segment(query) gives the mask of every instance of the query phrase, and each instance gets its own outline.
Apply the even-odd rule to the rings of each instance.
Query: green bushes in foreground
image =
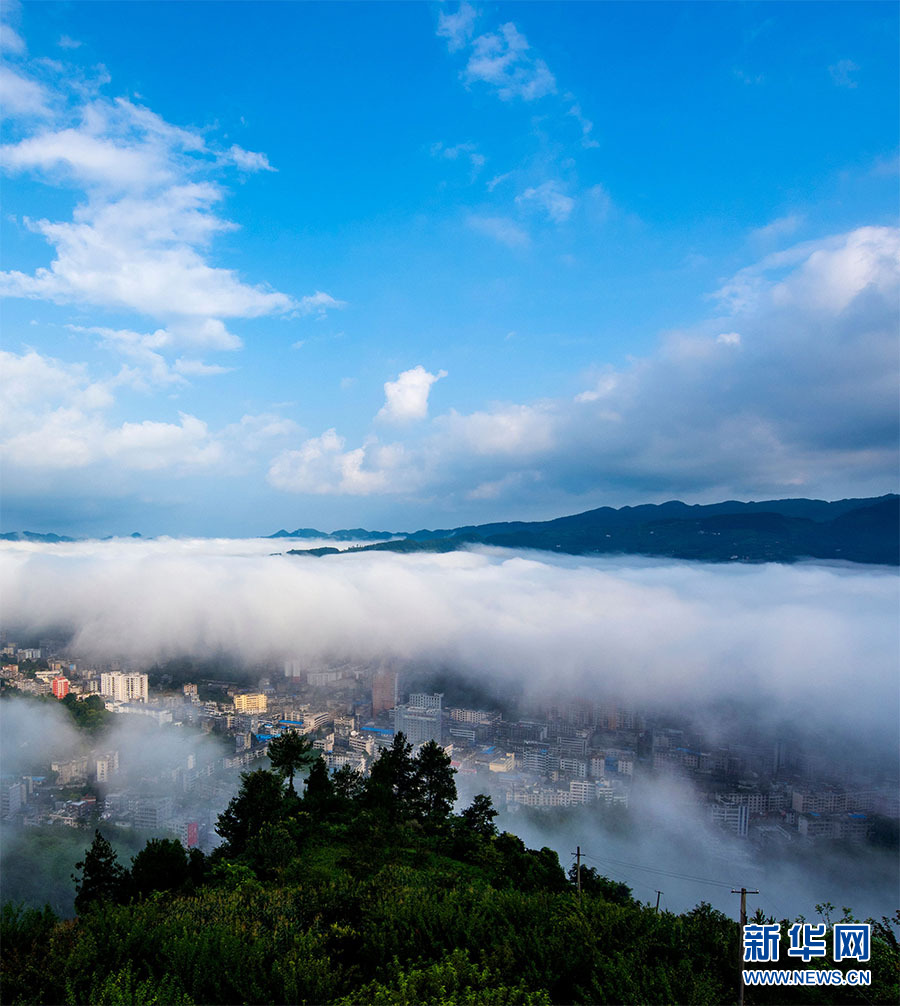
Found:
[[[126,871],[98,836],[81,863],[78,919],[62,922],[50,912],[3,906],[2,999],[4,1003],[167,1004],[261,1003],[540,1006],[556,1003],[732,1003],[737,997],[738,925],[705,903],[682,915],[659,913],[635,901],[626,886],[584,870],[581,899],[551,849],[529,850],[515,835],[497,833],[489,800],[481,796],[459,816],[449,812],[455,792],[449,761],[438,748],[414,758],[401,736],[366,781],[346,771],[330,776],[316,763],[300,798],[274,772],[250,772],[219,824],[225,843],[208,858],[168,840],[153,840]],[[900,954],[893,926],[885,920],[872,929],[871,988],[747,988],[746,1003],[892,1003],[897,1001]],[[836,967],[826,959],[815,966]]]

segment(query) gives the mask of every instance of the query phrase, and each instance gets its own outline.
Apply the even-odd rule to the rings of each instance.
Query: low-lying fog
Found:
[[[181,654],[233,652],[246,661],[346,659],[420,661],[542,692],[547,687],[616,693],[624,700],[692,708],[702,702],[756,699],[772,713],[793,715],[894,743],[898,722],[898,577],[895,570],[864,566],[703,564],[639,558],[590,558],[482,549],[438,555],[371,553],[323,557],[269,555],[283,546],[268,540],[189,540],[161,539],[45,545],[5,543],[0,551],[0,586],[6,627],[35,632],[58,629],[74,633],[73,649],[87,657],[154,661]]]
[[[630,557],[590,558],[479,548],[442,555],[371,553],[323,557],[271,555],[281,549],[320,545],[268,540],[120,540],[58,544],[0,543],[0,585],[5,629],[31,635],[73,633],[72,651],[91,659],[128,659],[150,663],[175,656],[231,652],[247,663],[296,659],[318,665],[326,660],[376,660],[451,669],[472,680],[492,683],[496,693],[610,695],[641,708],[666,709],[695,717],[700,709],[754,708],[754,724],[793,722],[824,741],[836,733],[875,750],[896,764],[898,729],[898,579],[897,570],[866,566],[705,564]],[[509,822],[531,844],[580,845],[596,857],[644,866],[662,863],[671,872],[763,888],[732,842],[685,833],[679,791],[661,783],[643,793],[647,828],[637,837],[573,831],[554,842],[540,835],[532,818],[522,814]],[[765,909],[773,914],[812,913],[815,901],[847,899],[858,911],[878,910],[866,895],[808,884],[793,866],[789,877],[770,879]],[[705,897],[727,909],[732,897],[713,886],[689,885],[605,863],[588,863],[631,884],[645,901],[662,888],[670,908],[683,909]],[[723,857],[718,869],[695,862],[701,847]],[[896,907],[896,883],[881,905],[885,913]]]

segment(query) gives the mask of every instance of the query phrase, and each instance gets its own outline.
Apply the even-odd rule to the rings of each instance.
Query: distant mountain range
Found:
[[[328,533],[308,528],[299,528],[291,532],[282,529],[264,537],[272,539],[282,538],[301,539],[311,539],[343,541],[385,541],[399,536],[395,532],[369,531],[361,528],[353,529],[343,529]],[[400,536],[409,537],[404,533],[400,533]]]
[[[329,535],[310,529],[277,533],[270,538],[317,538],[337,541],[366,540],[373,543],[342,550],[334,547],[289,550],[288,554],[321,556],[345,551],[442,552],[457,550],[474,543],[520,549],[524,548],[572,554],[630,554],[710,561],[791,562],[806,558],[900,565],[900,496],[891,494],[875,498],[849,499],[832,502],[802,498],[749,503],[730,501],[708,505],[689,505],[676,501],[615,509],[604,507],[576,515],[538,522],[506,522],[406,533],[370,532],[359,529],[337,531]]]
[[[63,543],[81,541],[90,539],[77,538],[51,533],[24,532],[8,532],[0,534],[0,541],[22,541],[46,543]],[[98,540],[107,541],[113,540],[115,536],[107,536]],[[130,535],[131,538],[141,538],[140,533],[135,532]]]
[[[578,555],[629,554],[709,561],[792,562],[806,558],[900,565],[900,495],[890,494],[879,497],[833,501],[794,499],[749,502],[729,501],[707,505],[689,505],[678,501],[619,508],[602,507],[579,514],[538,522],[504,522],[411,532],[370,531],[362,528],[343,529],[328,533],[311,528],[279,531],[264,537],[271,540],[317,540],[370,543],[343,549],[329,546],[309,549],[290,549],[287,554],[321,556],[345,551],[440,552],[454,551],[473,544],[532,549]],[[60,543],[82,540],[63,535],[23,531],[0,534],[0,541]],[[142,538],[137,531],[129,537]]]

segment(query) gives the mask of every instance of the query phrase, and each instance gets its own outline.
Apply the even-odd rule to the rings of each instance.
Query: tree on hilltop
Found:
[[[304,768],[313,764],[320,756],[318,751],[314,750],[313,745],[308,737],[293,730],[288,730],[270,741],[268,747],[268,756],[273,768],[288,780],[288,786],[291,793],[296,794],[293,782],[294,775]]]
[[[484,794],[477,794],[471,805],[462,811],[461,818],[470,829],[477,834],[487,838],[497,835],[497,828],[493,821],[498,815],[498,811],[494,809],[491,797]]]
[[[82,913],[95,901],[110,901],[114,903],[123,903],[129,894],[129,873],[118,861],[117,855],[108,841],[97,830],[91,846],[86,850],[84,859],[75,864],[75,868],[83,871],[81,877],[72,876],[76,886],[75,908],[77,912]]]
[[[425,821],[431,824],[439,824],[449,816],[457,796],[456,786],[453,778],[455,771],[451,766],[451,758],[433,739],[422,746],[415,760],[415,774],[418,784],[417,793],[422,815]]]
[[[227,843],[230,854],[239,854],[244,851],[249,840],[260,832],[266,823],[278,820],[282,815],[284,803],[283,783],[279,775],[264,769],[241,774],[242,784],[240,790],[217,820],[216,831]]]

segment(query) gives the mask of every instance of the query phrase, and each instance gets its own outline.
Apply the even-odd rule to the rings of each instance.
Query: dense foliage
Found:
[[[313,764],[301,798],[284,785],[282,774],[263,770],[244,774],[240,791],[218,821],[224,844],[207,858],[170,840],[153,840],[124,869],[99,832],[79,867],[79,918],[63,923],[50,912],[3,907],[3,1003],[125,1004],[278,1003],[466,1004],[542,1006],[552,1003],[726,1003],[736,1001],[738,926],[706,903],[680,916],[636,903],[626,886],[583,869],[581,898],[551,849],[531,850],[510,833],[497,834],[490,799],[480,796],[458,816],[450,811],[456,792],[448,758],[436,745],[426,745],[416,758],[400,734],[365,781],[347,768],[329,776],[321,759]],[[892,928],[884,921],[873,932],[870,988],[747,989],[746,1003],[897,1002],[900,953]]]

